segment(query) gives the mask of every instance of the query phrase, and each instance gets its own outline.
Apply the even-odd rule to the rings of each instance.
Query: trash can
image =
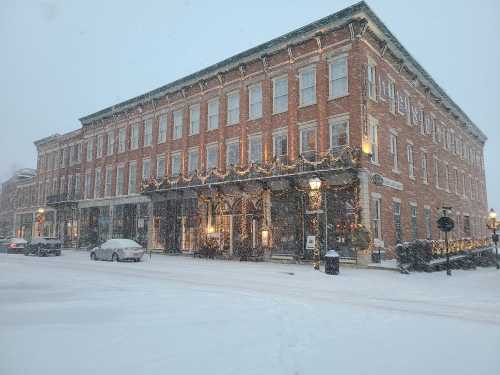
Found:
[[[329,250],[325,255],[325,272],[326,274],[337,275],[339,272],[339,254],[334,250]]]

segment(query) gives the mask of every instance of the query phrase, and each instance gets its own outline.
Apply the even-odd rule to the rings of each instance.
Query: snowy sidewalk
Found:
[[[223,374],[307,374],[330,373],[363,374],[421,374],[425,373],[460,374],[496,374],[500,372],[500,359],[497,354],[500,332],[500,273],[493,268],[454,272],[452,278],[443,273],[415,273],[411,275],[345,267],[338,276],[324,275],[307,266],[269,263],[235,262],[154,255],[140,263],[91,262],[86,252],[68,250],[60,257],[42,258],[0,254],[0,374]]]

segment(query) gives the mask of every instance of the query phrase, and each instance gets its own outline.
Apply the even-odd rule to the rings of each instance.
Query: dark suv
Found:
[[[50,237],[34,237],[25,249],[24,255],[31,255],[46,256],[52,254],[57,256],[61,256],[61,241],[56,238]]]

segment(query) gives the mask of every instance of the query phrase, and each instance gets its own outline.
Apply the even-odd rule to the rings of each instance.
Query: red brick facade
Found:
[[[85,193],[85,175],[90,172],[91,184],[88,199],[116,197],[117,166],[123,165],[123,195],[128,195],[129,164],[136,161],[136,191],[140,192],[143,160],[150,157],[150,174],[156,175],[157,158],[164,154],[166,175],[171,175],[171,154],[181,152],[182,175],[188,175],[188,150],[199,146],[199,171],[206,170],[206,144],[218,144],[218,169],[224,173],[226,166],[226,141],[239,138],[239,164],[247,165],[249,138],[255,134],[262,134],[262,160],[265,164],[273,159],[273,132],[283,128],[287,136],[288,159],[294,161],[301,153],[300,129],[305,125],[314,125],[316,130],[316,154],[323,155],[330,151],[330,119],[338,117],[347,118],[349,146],[360,148],[371,142],[371,127],[377,125],[378,146],[377,163],[370,162],[370,155],[363,155],[360,169],[361,221],[374,231],[374,199],[380,199],[380,236],[388,248],[396,244],[394,202],[400,202],[401,224],[401,240],[411,240],[415,230],[412,225],[411,207],[416,207],[416,238],[429,237],[424,210],[429,208],[432,238],[439,236],[436,224],[437,207],[451,205],[458,220],[454,236],[480,238],[486,235],[484,220],[487,210],[483,150],[486,138],[399,44],[367,6],[361,3],[262,46],[255,52],[246,52],[147,94],[81,119],[83,127],[70,135],[58,136],[39,145],[38,182],[80,174],[80,192]],[[47,150],[54,141],[58,145],[52,152],[62,156],[62,149],[78,142],[82,143],[81,162],[49,172],[45,171]],[[331,62],[345,56],[347,60],[347,93],[331,98],[332,83]],[[303,68],[313,68],[315,73],[314,104],[300,106],[299,76]],[[287,76],[288,88],[288,109],[280,113],[273,113],[273,79]],[[260,83],[262,95],[262,115],[256,119],[249,119],[249,86]],[[239,121],[228,126],[228,93],[239,92]],[[218,129],[208,130],[208,101],[219,98]],[[190,136],[190,109],[191,105],[199,105],[199,133]],[[174,111],[182,111],[182,137],[174,139]],[[167,115],[167,142],[158,142],[161,115]],[[152,143],[144,147],[145,123],[152,118]],[[139,124],[138,149],[132,150],[132,126]],[[396,138],[398,163],[396,170],[391,152],[391,135]],[[107,167],[112,169],[112,182],[109,197],[105,197]],[[125,128],[125,152],[119,152],[120,128]],[[96,169],[101,169],[99,192],[94,192]],[[411,145],[414,170],[412,178],[407,146]],[[423,154],[427,157],[427,183],[424,178]],[[97,141],[102,136],[102,156],[98,156]],[[382,176],[382,185],[374,183],[373,174]],[[88,141],[93,143],[91,157],[87,160]],[[395,110],[391,112],[391,91],[394,95]],[[114,144],[112,153],[107,150],[107,144]],[[436,182],[435,163],[438,169],[439,183]],[[391,79],[395,90],[389,88]],[[107,141],[111,134],[114,142]],[[457,172],[459,181],[454,181]]]

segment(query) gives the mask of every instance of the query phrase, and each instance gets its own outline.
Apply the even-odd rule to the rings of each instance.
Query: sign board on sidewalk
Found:
[[[309,250],[314,250],[315,248],[315,243],[316,237],[312,235],[313,236],[307,236],[306,243],[306,249]]]

